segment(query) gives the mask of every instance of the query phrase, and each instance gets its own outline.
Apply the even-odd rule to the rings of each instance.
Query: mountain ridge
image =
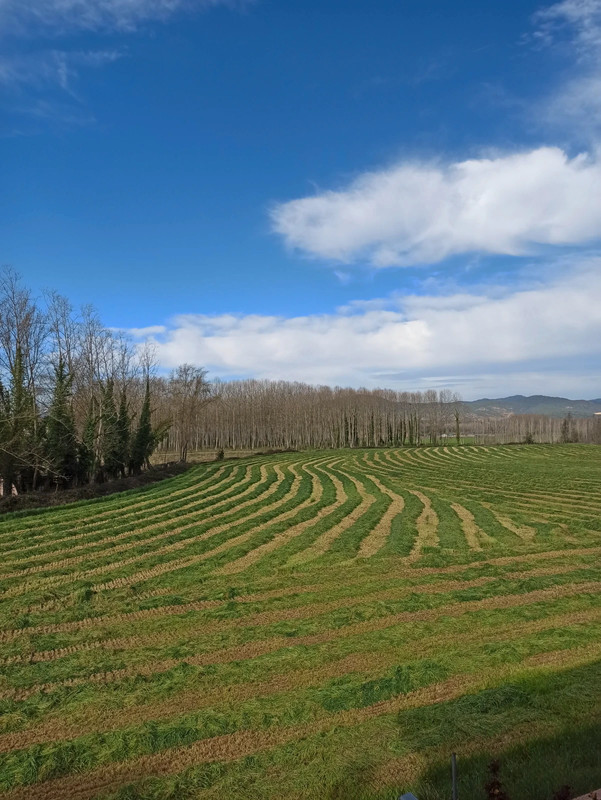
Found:
[[[574,400],[567,398],[542,395],[513,395],[502,398],[483,398],[472,401],[464,401],[464,405],[471,414],[478,417],[502,417],[520,414],[541,414],[554,417],[565,417],[569,413],[574,417],[582,418],[592,416],[596,413],[601,412],[601,398],[589,400]]]

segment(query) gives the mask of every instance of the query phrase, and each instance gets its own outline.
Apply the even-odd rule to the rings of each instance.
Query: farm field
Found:
[[[567,783],[575,796],[601,786],[601,448],[587,445],[449,446],[292,453],[200,464],[181,476],[128,493],[44,511],[7,515],[0,522],[0,800],[138,800],[255,798],[389,800],[410,789],[422,800],[449,798],[450,753],[458,752],[460,799],[484,797],[487,764],[493,757],[501,761],[501,776],[511,800],[542,800]]]

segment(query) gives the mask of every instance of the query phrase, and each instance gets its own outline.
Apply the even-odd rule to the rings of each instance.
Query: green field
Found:
[[[421,799],[448,798],[450,751],[459,754],[460,800],[483,798],[487,763],[496,756],[511,800],[548,798],[564,783],[579,795],[601,785],[601,447],[579,445],[484,447],[471,446],[292,453],[201,464],[181,476],[137,491],[55,509],[6,516],[0,523],[0,798],[43,800],[210,798],[391,800],[409,789]]]

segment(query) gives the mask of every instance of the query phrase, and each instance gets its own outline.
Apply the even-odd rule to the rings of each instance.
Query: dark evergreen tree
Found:
[[[148,464],[149,459],[155,447],[155,438],[153,433],[151,421],[150,390],[149,382],[147,379],[144,399],[138,422],[137,428],[132,443],[130,461],[130,467],[133,474],[140,474],[144,466]]]
[[[101,453],[104,478],[115,479],[121,474],[121,458],[118,425],[118,416],[114,399],[114,383],[109,378],[106,382],[102,396],[102,402],[100,426]]]
[[[9,494],[13,485],[21,490],[26,485],[29,474],[33,472],[38,461],[36,430],[34,415],[35,407],[31,395],[26,388],[23,361],[21,349],[17,347],[13,366],[11,370],[11,379],[10,390],[0,386],[0,474],[4,481],[4,492]]]
[[[130,460],[130,445],[131,433],[130,428],[131,420],[129,415],[125,388],[121,393],[119,409],[117,417],[116,429],[119,466],[121,477],[125,477]]]
[[[96,455],[96,447],[98,416],[93,399],[92,399],[85,421],[82,438],[79,444],[78,461],[78,477],[80,483],[92,482],[96,475],[97,462]]]
[[[46,430],[45,445],[48,468],[52,479],[58,488],[72,485],[78,474],[78,446],[71,403],[71,379],[66,370],[64,363],[61,358],[55,372],[55,382],[52,400],[46,422]]]

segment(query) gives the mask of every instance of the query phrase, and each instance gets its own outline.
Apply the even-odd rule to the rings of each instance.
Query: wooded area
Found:
[[[365,447],[456,443],[466,441],[483,444],[522,442],[601,442],[601,417],[559,419],[541,415],[514,415],[501,418],[478,418],[469,412],[458,396],[448,390],[417,392],[396,392],[392,390],[335,388],[280,381],[240,380],[213,385],[211,396],[218,400],[199,409],[194,423],[186,425],[186,445],[192,450],[298,449],[313,448]],[[181,431],[176,418],[158,450],[171,453],[180,452]],[[154,385],[153,393],[159,408],[163,398],[169,398],[168,382],[159,380]]]
[[[13,270],[5,268],[0,275],[0,474],[3,492],[68,487],[118,478],[143,471],[156,448],[173,459],[185,461],[190,451],[367,447],[459,443],[468,437],[477,443],[538,442],[601,442],[601,418],[561,420],[542,416],[514,416],[480,419],[469,414],[458,396],[450,391],[398,392],[386,389],[354,389],[265,380],[208,381],[206,370],[189,364],[180,365],[168,375],[157,375],[153,347],[135,344],[126,334],[107,329],[90,305],[77,312],[66,298],[49,290],[39,302]]]

